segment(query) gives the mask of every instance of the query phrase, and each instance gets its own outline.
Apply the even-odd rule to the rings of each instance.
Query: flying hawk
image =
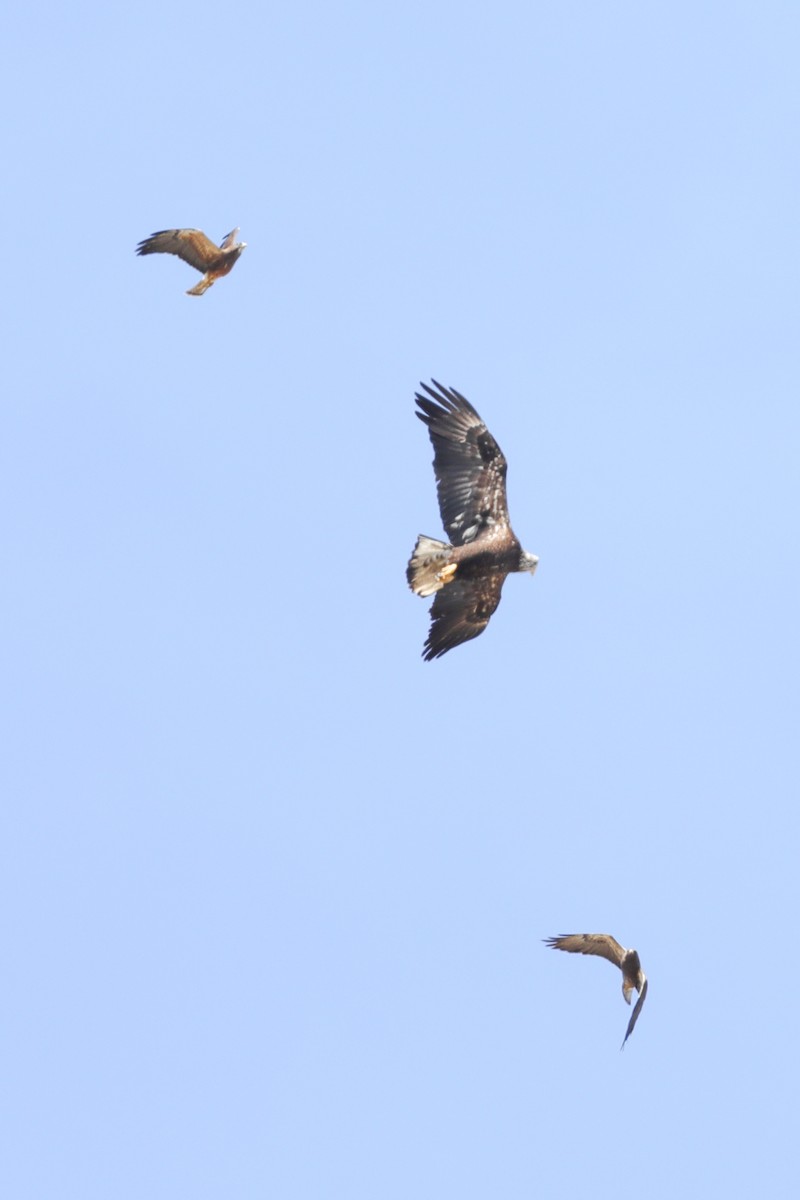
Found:
[[[642,970],[638,954],[635,949],[625,949],[609,934],[573,934],[547,938],[545,942],[549,947],[570,952],[603,957],[620,969],[623,977],[622,990],[625,1001],[630,1005],[632,993],[634,989],[638,992],[638,999],[631,1016],[621,1048],[622,1049],[632,1032],[640,1014],[647,992],[647,978]]]
[[[157,253],[174,254],[203,274],[204,278],[194,287],[187,291],[187,295],[200,296],[219,279],[230,272],[246,246],[244,242],[236,243],[235,239],[239,231],[238,227],[226,235],[219,247],[202,232],[195,229],[176,229],[159,231],[139,243],[136,252],[139,256]]]
[[[416,394],[417,417],[427,425],[434,451],[434,463],[440,512],[450,543],[420,535],[406,571],[410,588],[421,598],[436,594],[431,610],[432,624],[422,653],[427,662],[444,654],[456,646],[482,634],[499,603],[503,584],[509,572],[535,572],[539,558],[524,551],[512,530],[507,510],[506,489],[507,463],[502,451],[475,409],[462,394],[433,380],[434,388],[421,384],[427,395]]]

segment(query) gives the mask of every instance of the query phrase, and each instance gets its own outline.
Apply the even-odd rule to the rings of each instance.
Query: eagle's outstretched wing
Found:
[[[143,255],[158,253],[166,253],[175,255],[202,273],[208,272],[219,259],[222,250],[201,231],[193,229],[160,230],[138,244],[136,254]],[[233,230],[223,242],[223,247],[234,237],[238,230]]]
[[[237,227],[227,234],[226,234],[221,243],[220,250],[226,250],[232,247],[239,232],[239,227]]]
[[[444,527],[452,544],[458,546],[471,542],[490,525],[509,524],[506,495],[507,462],[497,443],[472,405],[455,389],[447,389],[433,379],[434,388],[421,384],[427,396],[417,393],[418,416],[428,427],[435,453],[434,464],[440,511]],[[475,636],[483,626],[468,636]]]
[[[630,1036],[638,1019],[640,1013],[647,993],[648,982],[646,977],[642,976],[641,988],[638,999],[631,1016],[621,1048],[624,1049],[625,1044]]]
[[[603,957],[620,969],[625,955],[625,949],[609,934],[572,934],[544,939],[546,944],[550,947],[570,952]]]
[[[427,661],[437,658],[456,646],[480,635],[486,627],[500,601],[502,588],[507,572],[495,572],[480,578],[459,579],[458,575],[444,587],[437,591],[430,611],[431,624],[422,657]]]

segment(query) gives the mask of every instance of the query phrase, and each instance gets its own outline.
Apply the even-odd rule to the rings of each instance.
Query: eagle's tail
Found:
[[[203,295],[208,288],[214,283],[214,278],[211,277],[210,274],[206,274],[195,287],[187,290],[186,295],[199,296]]]
[[[410,588],[418,595],[422,597],[430,596],[444,586],[450,576],[443,579],[441,575],[448,562],[453,547],[448,543],[431,538],[425,535],[420,535],[407,568],[407,578]]]

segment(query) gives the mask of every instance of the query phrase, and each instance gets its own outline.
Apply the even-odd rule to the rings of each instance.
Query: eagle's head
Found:
[[[522,572],[530,572],[532,576],[535,572],[539,562],[539,557],[522,550],[520,557],[520,561],[518,570]]]

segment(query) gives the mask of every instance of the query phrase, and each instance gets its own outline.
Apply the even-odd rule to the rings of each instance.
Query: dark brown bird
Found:
[[[620,969],[623,977],[622,990],[625,1001],[630,1005],[632,993],[634,989],[639,993],[637,1002],[631,1016],[621,1048],[623,1049],[636,1024],[647,993],[647,978],[642,970],[638,954],[635,949],[625,949],[609,934],[573,934],[543,939],[549,947],[570,952],[603,957]]]
[[[201,231],[194,229],[176,229],[159,231],[139,243],[136,252],[139,256],[157,253],[166,253],[175,255],[203,274],[204,278],[194,287],[187,291],[187,295],[200,296],[219,279],[231,271],[247,244],[234,242],[240,229],[236,228],[226,235],[219,247]]]
[[[432,622],[422,655],[426,661],[439,657],[456,646],[482,634],[500,601],[503,584],[509,572],[535,572],[539,558],[523,550],[511,527],[507,509],[506,488],[507,463],[502,451],[475,409],[459,392],[433,381],[433,388],[420,384],[427,395],[416,394],[417,417],[427,425],[434,451],[434,466],[441,517],[450,543],[420,535],[406,571],[410,588],[421,598],[436,594],[431,610]]]

